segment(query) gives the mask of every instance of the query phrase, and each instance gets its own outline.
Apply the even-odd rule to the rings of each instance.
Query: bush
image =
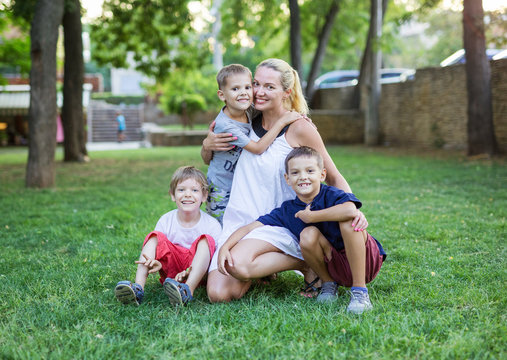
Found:
[[[102,100],[110,104],[119,105],[119,104],[132,105],[136,105],[144,103],[144,95],[135,95],[123,96],[113,95],[110,93],[92,93],[91,98],[94,100]]]

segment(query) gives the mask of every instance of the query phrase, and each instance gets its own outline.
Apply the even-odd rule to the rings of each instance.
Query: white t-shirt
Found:
[[[177,218],[177,208],[163,215],[158,221],[155,227],[154,231],[158,231],[164,233],[171,242],[189,249],[194,241],[203,234],[211,235],[215,240],[216,243],[221,233],[221,227],[219,222],[214,218],[204,212],[205,211],[200,210],[200,219],[197,224],[190,228],[182,227]]]

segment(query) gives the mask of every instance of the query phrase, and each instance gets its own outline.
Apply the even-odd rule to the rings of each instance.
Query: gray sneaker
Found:
[[[322,285],[321,290],[319,294],[316,298],[317,302],[323,303],[327,303],[336,301],[338,297],[337,294],[337,284],[334,282],[323,282]]]
[[[368,292],[366,292],[359,290],[351,290],[350,292],[351,298],[350,302],[347,308],[347,311],[356,314],[360,314],[367,310],[371,310],[373,307],[369,298]]]

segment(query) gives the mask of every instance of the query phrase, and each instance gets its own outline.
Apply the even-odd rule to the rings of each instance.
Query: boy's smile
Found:
[[[296,193],[299,198],[305,203],[309,203],[317,196],[320,191],[320,183],[325,180],[326,170],[319,167],[317,160],[314,157],[302,156],[293,158],[288,163],[288,174],[284,174],[288,184]]]

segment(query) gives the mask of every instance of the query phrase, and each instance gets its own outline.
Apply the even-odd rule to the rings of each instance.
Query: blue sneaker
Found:
[[[361,314],[365,311],[371,310],[373,307],[369,298],[369,293],[364,291],[358,290],[350,290],[351,299],[346,311],[356,314]]]
[[[322,285],[321,290],[318,296],[317,297],[316,301],[322,303],[328,303],[336,301],[338,299],[337,292],[337,286],[336,282],[323,282]]]
[[[166,278],[164,282],[163,287],[164,291],[168,297],[170,302],[174,306],[187,305],[193,298],[190,289],[187,284],[178,282],[175,280],[170,278]]]
[[[115,296],[117,300],[124,304],[133,304],[140,305],[143,299],[144,295],[144,291],[140,285],[136,283],[132,283],[129,281],[119,281],[115,288]]]

